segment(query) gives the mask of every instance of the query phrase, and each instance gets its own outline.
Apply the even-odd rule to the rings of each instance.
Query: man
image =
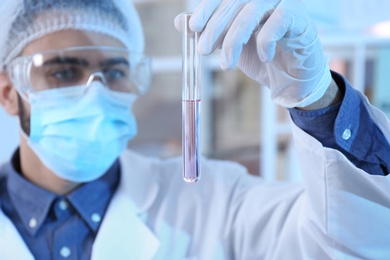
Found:
[[[125,149],[127,142],[136,134],[136,124],[130,107],[147,84],[148,59],[140,54],[143,50],[142,30],[135,10],[128,0],[98,1],[11,0],[1,2],[1,54],[0,103],[9,114],[19,116],[21,133],[20,146],[10,161],[0,169],[0,259],[299,259],[387,259],[390,253],[387,243],[389,236],[390,199],[388,193],[390,182],[387,176],[389,149],[389,123],[382,113],[370,105],[363,95],[357,92],[340,76],[329,71],[315,28],[310,22],[299,0],[202,1],[191,19],[191,29],[202,32],[198,50],[203,54],[209,54],[221,45],[221,67],[228,70],[236,65],[251,78],[270,88],[275,102],[290,109],[293,121],[293,132],[304,178],[303,185],[266,183],[259,178],[247,175],[244,168],[234,163],[206,160],[202,162],[203,180],[195,185],[184,184],[177,176],[181,175],[181,158],[162,161],[143,157]],[[182,15],[174,21],[180,32]]]

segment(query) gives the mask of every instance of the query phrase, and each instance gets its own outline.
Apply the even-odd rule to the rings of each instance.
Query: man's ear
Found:
[[[17,93],[10,80],[9,79],[8,74],[4,72],[0,72],[0,103],[8,114],[11,115],[18,115],[19,111],[18,106],[18,100]]]

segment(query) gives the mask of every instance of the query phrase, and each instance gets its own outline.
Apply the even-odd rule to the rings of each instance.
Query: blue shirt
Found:
[[[387,175],[390,171],[389,167],[390,159],[390,146],[383,134],[372,120],[356,89],[352,88],[349,82],[339,74],[332,72],[332,76],[344,96],[342,103],[327,108],[311,111],[307,111],[295,109],[289,109],[290,114],[296,125],[321,142],[323,146],[336,149],[340,151],[353,163],[359,168],[373,175]]]
[[[3,211],[13,222],[21,236],[36,259],[90,259],[93,243],[109,203],[119,183],[120,173],[119,159],[115,162],[105,175],[94,181],[82,185],[68,195],[60,196],[43,189],[26,180],[20,173],[19,151],[15,151],[10,163],[6,164],[0,171],[5,171],[7,178],[0,179],[0,205]]]

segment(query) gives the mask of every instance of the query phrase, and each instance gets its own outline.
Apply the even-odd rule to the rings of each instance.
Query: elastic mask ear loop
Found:
[[[20,135],[21,133],[22,138],[24,138],[25,142],[28,143],[29,137],[24,131],[21,125],[20,119],[18,120],[19,130]]]

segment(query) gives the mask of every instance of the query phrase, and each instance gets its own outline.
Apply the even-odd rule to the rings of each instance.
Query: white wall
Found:
[[[13,152],[18,145],[19,141],[19,128],[18,124],[17,117],[12,117],[8,116],[4,110],[4,109],[0,108],[0,163],[10,159],[10,157]]]

